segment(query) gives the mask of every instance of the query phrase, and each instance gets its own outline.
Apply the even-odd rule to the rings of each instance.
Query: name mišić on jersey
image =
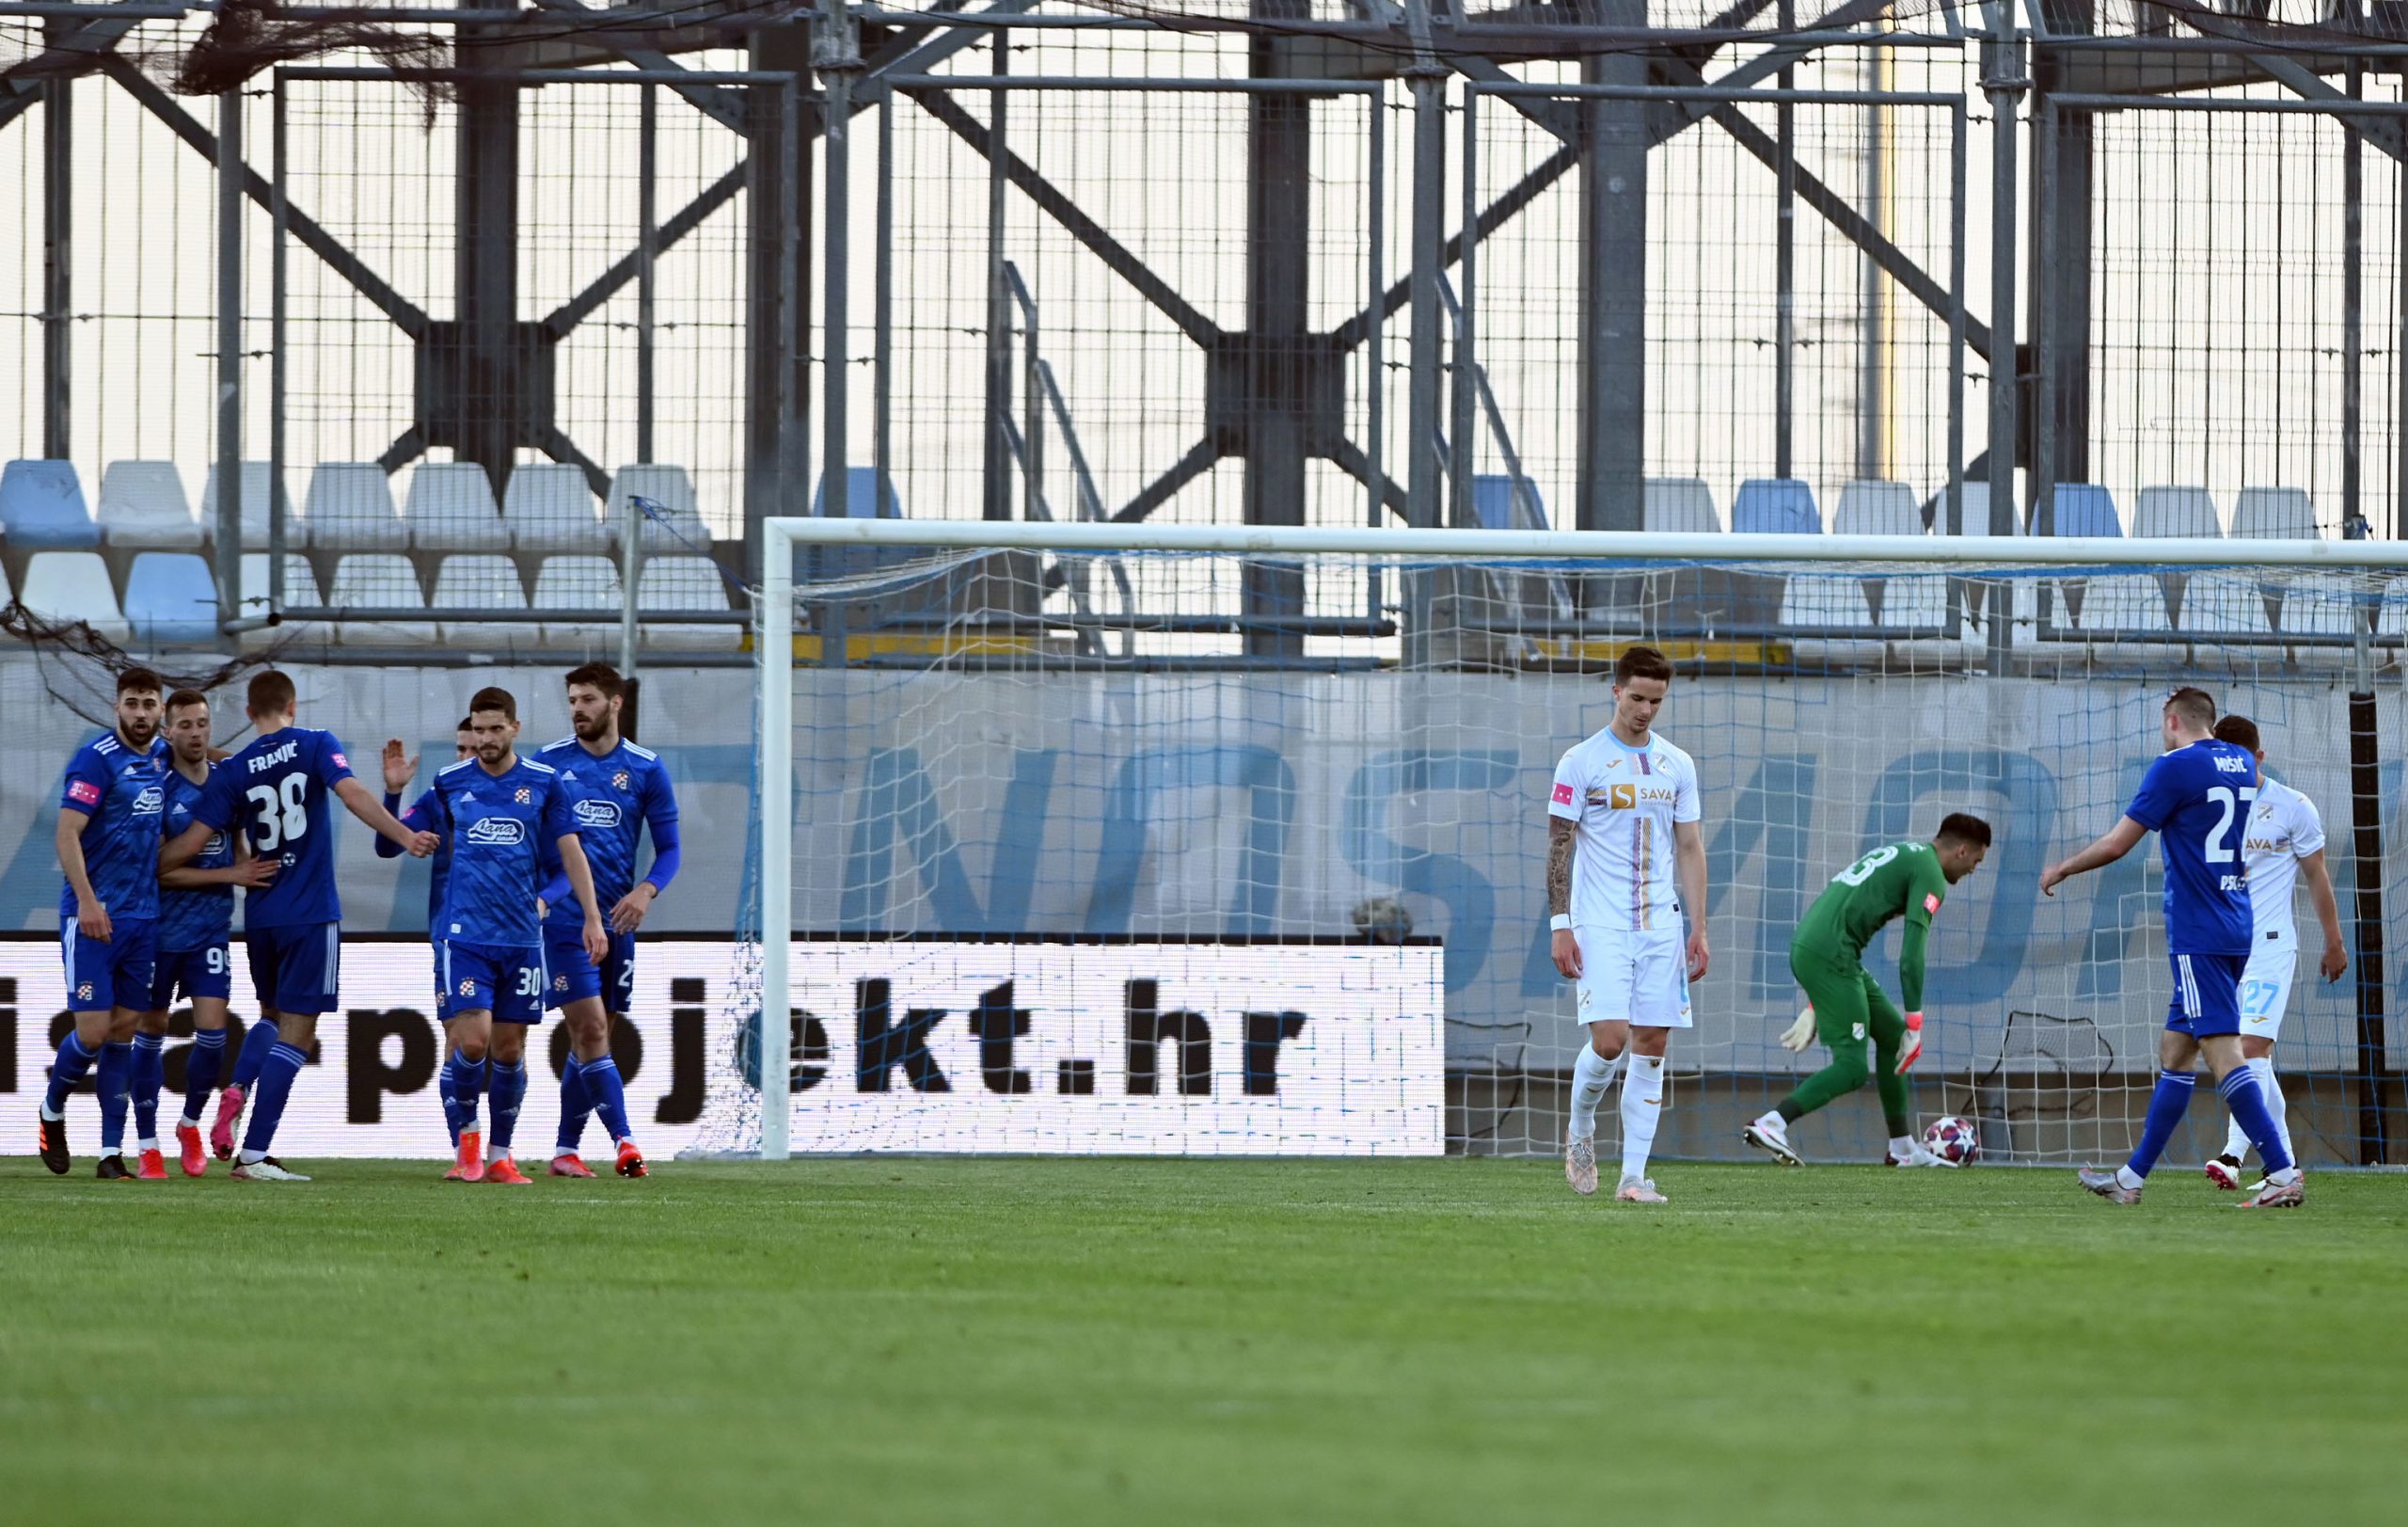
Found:
[[[2170,954],[2242,955],[2249,951],[2255,917],[2244,856],[2246,836],[2258,794],[2256,762],[2249,753],[2230,743],[2208,738],[2166,753],[2151,763],[2126,815],[2144,828],[2158,834],[2164,868],[2163,914]]]

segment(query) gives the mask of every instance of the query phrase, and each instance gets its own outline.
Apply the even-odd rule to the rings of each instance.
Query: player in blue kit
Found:
[[[155,1133],[169,1010],[179,996],[191,1005],[195,1033],[187,1062],[186,1098],[176,1134],[183,1174],[201,1177],[209,1158],[198,1124],[224,1061],[230,981],[230,933],[236,886],[263,886],[275,876],[276,862],[249,856],[235,834],[213,834],[189,865],[162,872],[156,957],[148,1010],[138,1022],[132,1104],[140,1145],[138,1178],[166,1178]],[[186,688],[169,695],[166,707],[168,756],[163,833],[172,838],[188,828],[214,766],[210,757],[211,707],[205,694]]]
[[[38,1154],[49,1170],[63,1175],[71,1166],[63,1116],[68,1096],[98,1060],[104,1149],[96,1169],[102,1179],[127,1179],[122,1145],[137,1014],[149,1005],[158,902],[158,847],[165,799],[165,744],[159,734],[165,683],[148,668],[131,668],[116,681],[115,726],[78,748],[62,777],[55,842],[65,883],[60,901],[61,946],[72,1027],[57,1048],[44,1099],[39,1108]]]
[[[627,1118],[623,1083],[610,1049],[611,1026],[628,1011],[634,977],[634,938],[655,899],[673,879],[680,862],[676,801],[666,769],[656,754],[623,739],[620,728],[626,684],[612,666],[595,661],[572,670],[564,680],[574,736],[546,746],[538,756],[576,779],[579,833],[601,904],[610,907],[610,948],[599,965],[585,956],[563,870],[547,855],[546,941],[549,978],[546,1005],[562,1010],[572,1037],[572,1050],[562,1076],[560,1130],[550,1173],[557,1176],[592,1177],[578,1152],[587,1116],[597,1111],[615,1146],[617,1174],[636,1179],[648,1173]],[[648,828],[654,859],[642,880],[636,879],[637,845]]]
[[[2084,1169],[2078,1175],[2085,1189],[2117,1203],[2137,1204],[2147,1177],[2178,1129],[2194,1089],[2194,1064],[2204,1054],[2224,1101],[2268,1167],[2266,1185],[2243,1207],[2294,1207],[2304,1202],[2304,1182],[2242,1050],[2239,987],[2251,947],[2253,917],[2242,848],[2259,782],[2251,753],[2211,736],[2219,712],[2211,697],[2195,687],[2175,690],[2161,714],[2163,753],[2149,768],[2123,819],[2092,844],[2045,872],[2040,885],[2047,896],[2068,878],[2116,862],[2150,832],[2158,833],[2164,864],[2163,913],[2174,995],[2161,1046],[2161,1068],[2137,1144],[2127,1165],[2112,1172]]]
[[[436,828],[453,847],[436,935],[447,1001],[456,1163],[449,1178],[527,1185],[511,1152],[516,1118],[528,1084],[524,1058],[527,1029],[541,1020],[546,984],[537,895],[542,880],[541,844],[550,843],[562,862],[582,917],[582,948],[597,963],[609,948],[589,867],[578,835],[575,784],[547,763],[518,757],[514,745],[519,727],[514,695],[489,687],[473,696],[468,710],[477,756],[439,771],[434,783]],[[493,1098],[493,1149],[485,1155],[476,1116],[479,1093],[488,1090]]]
[[[244,913],[249,971],[262,1012],[276,1017],[278,1038],[262,1069],[232,1176],[243,1181],[307,1181],[269,1156],[269,1145],[315,1034],[319,1017],[338,1005],[341,906],[334,881],[333,796],[358,819],[420,858],[434,851],[435,834],[410,831],[384,810],[354,776],[341,744],[330,732],[295,725],[296,691],[289,676],[272,670],[256,675],[248,687],[247,710],[258,735],[212,773],[187,828],[167,842],[159,861],[163,872],[186,865],[205,848],[212,835],[239,829],[254,857],[274,860],[278,867],[272,883],[248,894]]]
[[[436,817],[436,796],[431,787],[404,811],[401,804],[402,795],[418,769],[418,756],[407,754],[401,740],[393,738],[386,742],[381,762],[386,786],[383,805],[413,830],[429,828]],[[435,1014],[439,1023],[449,1024],[449,1005],[443,978],[441,940],[437,932],[452,849],[448,840],[439,845],[432,860],[428,901],[428,930],[433,955]],[[441,1073],[439,1090],[454,1153],[459,1145],[455,1090],[456,1072],[448,1060]],[[455,728],[455,763],[475,756],[475,738],[470,719],[464,716]],[[380,835],[374,845],[378,857],[398,857],[401,850]]]

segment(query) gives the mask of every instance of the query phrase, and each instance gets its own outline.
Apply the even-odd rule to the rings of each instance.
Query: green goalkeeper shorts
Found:
[[[1789,959],[1793,975],[1814,1011],[1817,1038],[1837,1058],[1852,1058],[1865,1064],[1867,1041],[1893,1053],[1905,1032],[1904,1017],[1870,975],[1856,963],[1843,965],[1816,953],[1793,946]]]

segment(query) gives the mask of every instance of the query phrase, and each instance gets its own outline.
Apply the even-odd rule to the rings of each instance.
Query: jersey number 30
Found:
[[[2222,808],[2222,816],[2206,836],[2203,858],[2209,864],[2235,862],[2237,854],[2227,838],[2237,817],[2245,817],[2247,807],[2258,792],[2255,787],[2215,787],[2207,791],[2207,799]]]
[[[246,797],[254,808],[256,824],[253,834],[253,851],[263,854],[277,851],[281,845],[303,837],[309,825],[305,799],[309,777],[300,773],[288,774],[276,786],[262,785],[251,787]]]

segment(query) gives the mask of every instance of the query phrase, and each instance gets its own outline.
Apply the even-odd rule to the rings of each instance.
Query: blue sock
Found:
[[[160,1094],[164,1085],[164,1035],[139,1032],[135,1038],[131,1085],[132,1101],[137,1142],[145,1142],[145,1149],[154,1146],[158,1137],[157,1123]]]
[[[493,1106],[493,1122],[488,1153],[509,1153],[515,1135],[515,1127],[528,1087],[527,1070],[523,1060],[510,1063],[491,1062],[489,1087]]]
[[[555,1155],[576,1153],[580,1146],[583,1130],[594,1105],[590,1098],[584,1075],[585,1062],[578,1061],[572,1051],[565,1065],[561,1081],[560,1118]]]
[[[278,1042],[278,1028],[275,1019],[263,1018],[254,1022],[246,1034],[230,1085],[245,1089],[246,1093],[256,1083],[269,1053]]]
[[[200,1029],[196,1032],[193,1043],[187,1053],[187,1082],[182,1121],[197,1126],[200,1121],[222,1068],[226,1044],[226,1032],[222,1029]]]
[[[42,1108],[45,1116],[55,1118],[62,1116],[68,1096],[88,1073],[99,1053],[84,1045],[71,1027],[57,1047]]]
[[[131,1043],[109,1042],[101,1050],[95,1074],[102,1110],[102,1153],[122,1153],[129,1103],[135,1047]]]
[[[462,1126],[459,1099],[457,1068],[465,1064],[455,1052],[446,1058],[438,1076],[438,1093],[452,1144],[456,1152]]]
[[[2230,1071],[2216,1086],[2232,1116],[2259,1153],[2262,1164],[2269,1173],[2289,1169],[2294,1164],[2287,1152],[2254,1071],[2244,1064]]]
[[[254,1162],[266,1154],[300,1070],[306,1062],[306,1055],[297,1047],[279,1042],[273,1046],[261,1069],[257,1092],[250,1104],[251,1112],[243,1141],[241,1160]]]
[[[583,1069],[585,1090],[613,1146],[631,1137],[626,1111],[623,1081],[613,1058],[608,1055],[586,1064]]]
[[[471,1061],[455,1049],[451,1062],[453,1072],[453,1093],[458,1115],[458,1127],[464,1131],[477,1128],[479,1102],[486,1089],[488,1061],[483,1059]]]
[[[2160,1071],[2145,1118],[2141,1137],[2127,1165],[2135,1175],[2145,1178],[2164,1151],[2181,1122],[2194,1090],[2196,1077],[2194,1074]]]

